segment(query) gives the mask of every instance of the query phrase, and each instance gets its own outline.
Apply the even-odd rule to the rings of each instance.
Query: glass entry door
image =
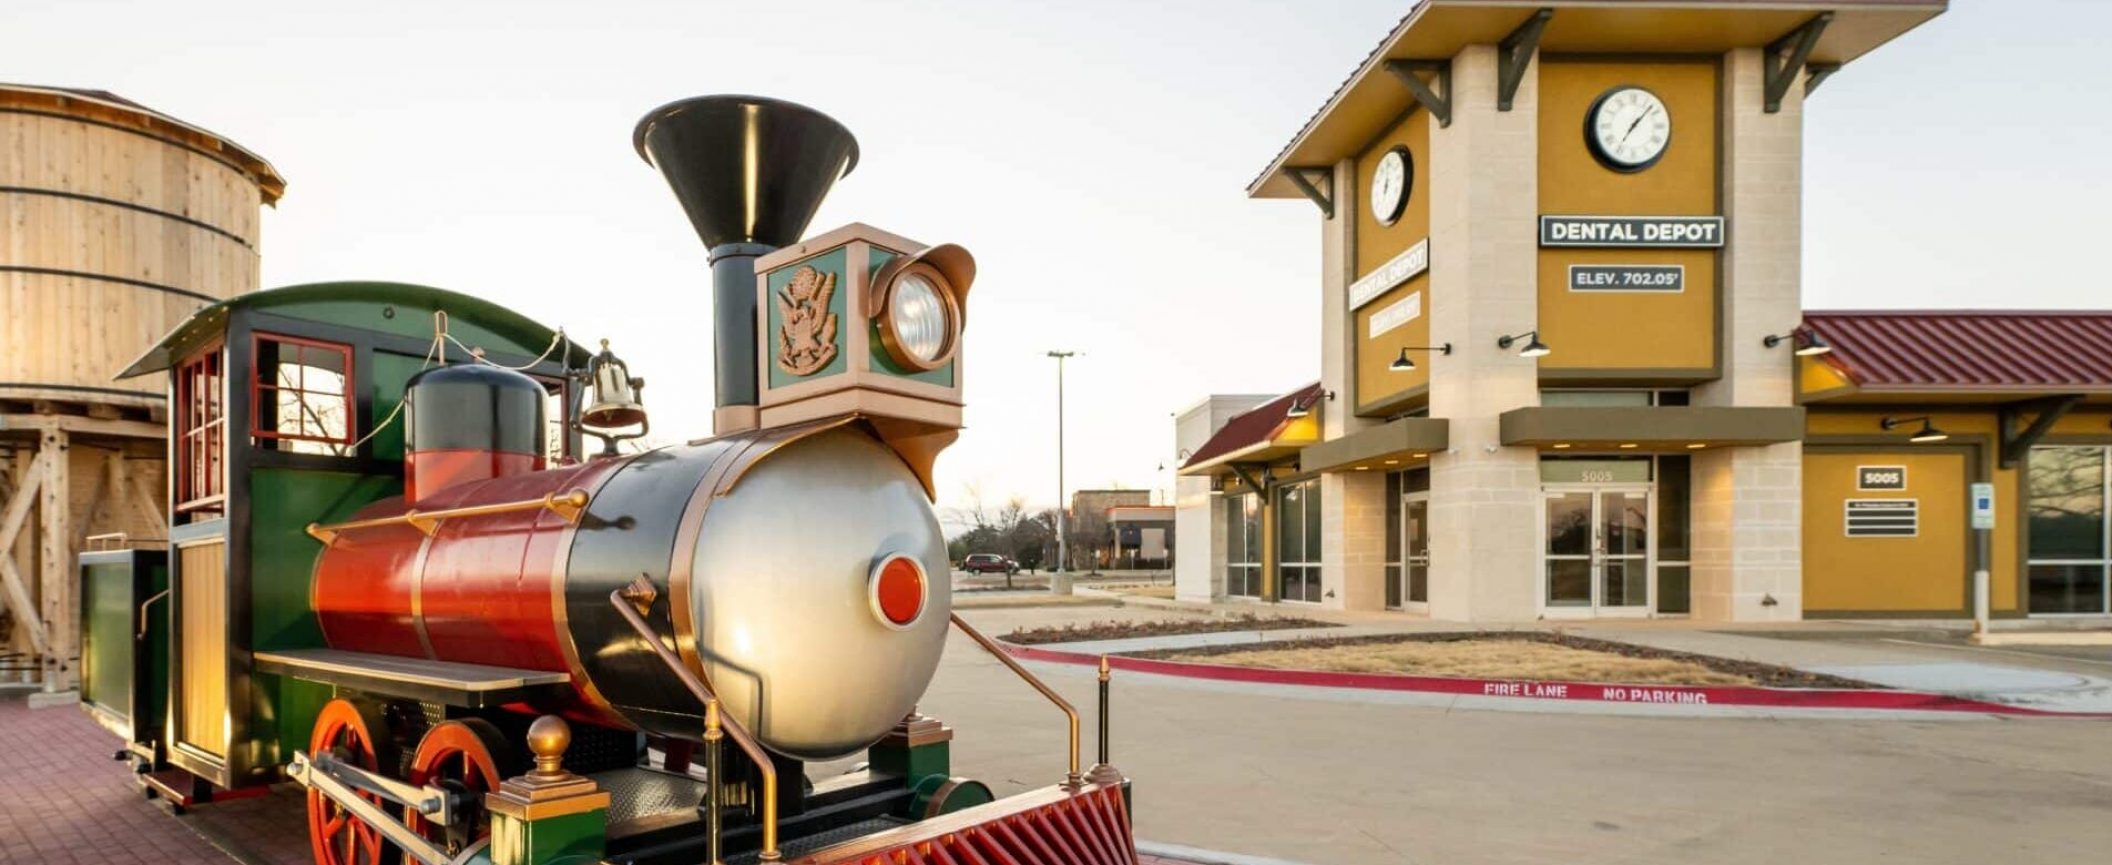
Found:
[[[1419,611],[1427,609],[1430,560],[1429,496],[1427,492],[1407,493],[1403,498],[1401,536],[1403,541],[1402,580],[1401,592],[1407,609]]]
[[[1545,498],[1544,603],[1550,614],[1572,613],[1586,615],[1647,615],[1650,594],[1651,568],[1649,545],[1652,496],[1648,485],[1548,487]]]

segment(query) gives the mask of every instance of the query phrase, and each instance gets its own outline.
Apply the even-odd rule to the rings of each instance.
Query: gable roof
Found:
[[[1809,311],[1804,314],[1805,325],[1832,346],[1832,352],[1818,357],[1863,391],[1949,391],[2112,392],[2112,311],[1989,311],[1899,310],[1895,311]]]
[[[1301,192],[1282,174],[1284,168],[1326,166],[1364,150],[1374,136],[1416,106],[1415,100],[1385,67],[1389,60],[1440,60],[1454,57],[1467,45],[1497,45],[1543,8],[1553,9],[1539,47],[1549,53],[1639,53],[1720,54],[1733,48],[1762,46],[1795,31],[1821,13],[1833,16],[1812,50],[1809,62],[1846,64],[1947,10],[1947,0],[1681,0],[1671,3],[1648,0],[1417,0],[1400,21],[1375,45],[1246,188],[1250,198],[1297,198]]]

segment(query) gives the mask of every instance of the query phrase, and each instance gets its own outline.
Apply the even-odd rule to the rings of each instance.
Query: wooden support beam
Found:
[[[68,415],[0,414],[0,429],[59,430],[74,434],[153,439],[165,438],[168,432],[163,425],[144,421],[100,418]]]
[[[1804,68],[1815,45],[1833,18],[1833,12],[1821,12],[1795,30],[1766,47],[1765,54],[1764,109],[1766,113],[1778,113],[1783,99]]]
[[[158,541],[165,543],[169,537],[169,519],[162,511],[159,503],[153,492],[145,487],[128,483],[127,488],[132,494],[126,497],[144,523],[152,527],[154,531],[153,537]]]
[[[48,645],[45,654],[44,685],[47,692],[69,691],[75,683],[78,645],[73,589],[78,580],[74,565],[69,494],[69,435],[58,427],[43,430],[40,437],[40,456],[45,459],[38,492],[40,587]]]
[[[1452,91],[1449,60],[1390,60],[1385,63],[1386,70],[1408,88],[1414,98],[1437,119],[1441,127],[1450,127]],[[1434,88],[1419,77],[1420,72],[1434,72]]]
[[[105,451],[101,471],[95,473],[94,485],[86,498],[87,506],[77,524],[73,528],[73,537],[68,544],[76,553],[85,548],[86,537],[91,533],[99,515],[105,510],[104,504],[112,485],[113,461],[121,461],[121,453],[114,451]],[[78,592],[79,581],[77,572],[72,584],[73,590]]]
[[[1805,94],[1808,98],[1821,84],[1840,69],[1841,63],[1830,63],[1812,62],[1806,64],[1807,74],[1805,85]]]
[[[1537,49],[1541,36],[1554,12],[1552,8],[1541,8],[1501,41],[1499,48],[1499,77],[1498,110],[1504,113],[1512,110],[1514,96]]]
[[[16,566],[13,550],[32,506],[39,500],[39,489],[45,477],[44,464],[47,455],[39,453],[35,459],[25,464],[17,462],[16,485],[4,511],[0,511],[0,581],[17,622],[27,633],[34,651],[41,655],[49,648],[49,633],[24,577]]]
[[[1240,480],[1257,493],[1263,493],[1267,491],[1268,470],[1267,466],[1259,466],[1260,473],[1258,477],[1250,472],[1250,467],[1240,464],[1234,463],[1227,466]]]
[[[2034,445],[2070,410],[2082,401],[2082,396],[2078,394],[2057,396],[2004,405],[1998,411],[1999,458],[1998,467],[2005,469],[2014,468]],[[2016,422],[2024,414],[2036,414],[2033,423],[2019,433],[2015,429]]]
[[[1332,219],[1335,215],[1333,196],[1333,171],[1322,168],[1300,167],[1287,167],[1283,169],[1287,179],[1321,210],[1325,218]]]

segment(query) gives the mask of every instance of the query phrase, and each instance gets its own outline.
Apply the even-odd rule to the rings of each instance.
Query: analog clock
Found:
[[[1375,168],[1371,184],[1370,200],[1373,217],[1383,226],[1391,226],[1399,219],[1411,194],[1412,178],[1412,155],[1406,147],[1397,145],[1381,156]]]
[[[1606,166],[1617,171],[1634,172],[1648,168],[1660,159],[1668,147],[1672,129],[1667,108],[1657,95],[1641,87],[1623,85],[1610,89],[1596,100],[1587,112],[1585,136],[1593,155]]]

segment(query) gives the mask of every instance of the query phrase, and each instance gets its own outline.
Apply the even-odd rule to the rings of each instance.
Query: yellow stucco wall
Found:
[[[1356,171],[1357,194],[1355,272],[1361,278],[1429,236],[1429,113],[1416,109],[1357,158]],[[1429,346],[1431,273],[1426,270],[1354,311],[1352,318],[1356,391],[1350,410],[1393,414],[1428,397],[1400,398],[1428,385],[1430,353],[1410,353],[1418,368],[1401,373],[1388,369],[1404,346]],[[1368,201],[1373,174],[1381,156],[1398,145],[1410,150],[1412,163],[1408,197],[1401,216],[1391,227],[1379,224]],[[1371,316],[1420,291],[1420,313],[1417,317],[1374,338],[1370,334]]]
[[[1719,215],[1718,65],[1714,60],[1650,61],[1543,58],[1539,75],[1539,212],[1554,215]],[[1593,380],[1636,375],[1668,380],[1700,380],[1712,375],[1716,362],[1718,251],[1711,249],[1540,249],[1538,328],[1554,352],[1539,363],[1544,380]],[[1664,101],[1672,120],[1671,142],[1658,164],[1636,173],[1619,173],[1600,164],[1590,153],[1585,133],[1587,110],[1600,95],[1619,85],[1644,86]],[[1567,268],[1572,264],[1684,265],[1686,286],[1683,292],[1570,292]]]
[[[1965,511],[1967,454],[1958,450],[1896,449],[1884,452],[1840,452],[1808,447],[1804,457],[1804,604],[1808,615],[1827,611],[1884,612],[1926,611],[1949,614],[1964,610],[1969,569]],[[1846,537],[1845,502],[1850,499],[1916,499],[1919,510],[1919,534],[1914,537]],[[1902,466],[1907,473],[1908,489],[1898,492],[1858,492],[1855,486],[1859,466]]]
[[[1952,615],[1971,612],[1967,593],[1971,558],[1965,513],[1967,488],[1977,469],[1959,449],[1978,445],[1979,467],[1995,485],[1997,529],[1991,535],[1990,610],[1998,614],[2019,612],[2019,559],[2024,532],[2023,473],[1997,467],[1997,417],[1993,406],[1931,411],[1915,408],[1811,408],[1808,413],[1804,474],[1804,602],[1808,615],[1834,611],[1893,613],[1931,612]],[[1845,539],[1842,534],[1844,498],[1912,497],[1921,500],[1922,537],[1913,544],[1899,539]],[[1907,465],[1910,487],[1906,493],[1853,492],[1857,465]],[[1891,432],[1881,429],[1882,418],[1925,415],[1952,438],[1939,444],[1919,445],[1905,441],[1914,424]]]

